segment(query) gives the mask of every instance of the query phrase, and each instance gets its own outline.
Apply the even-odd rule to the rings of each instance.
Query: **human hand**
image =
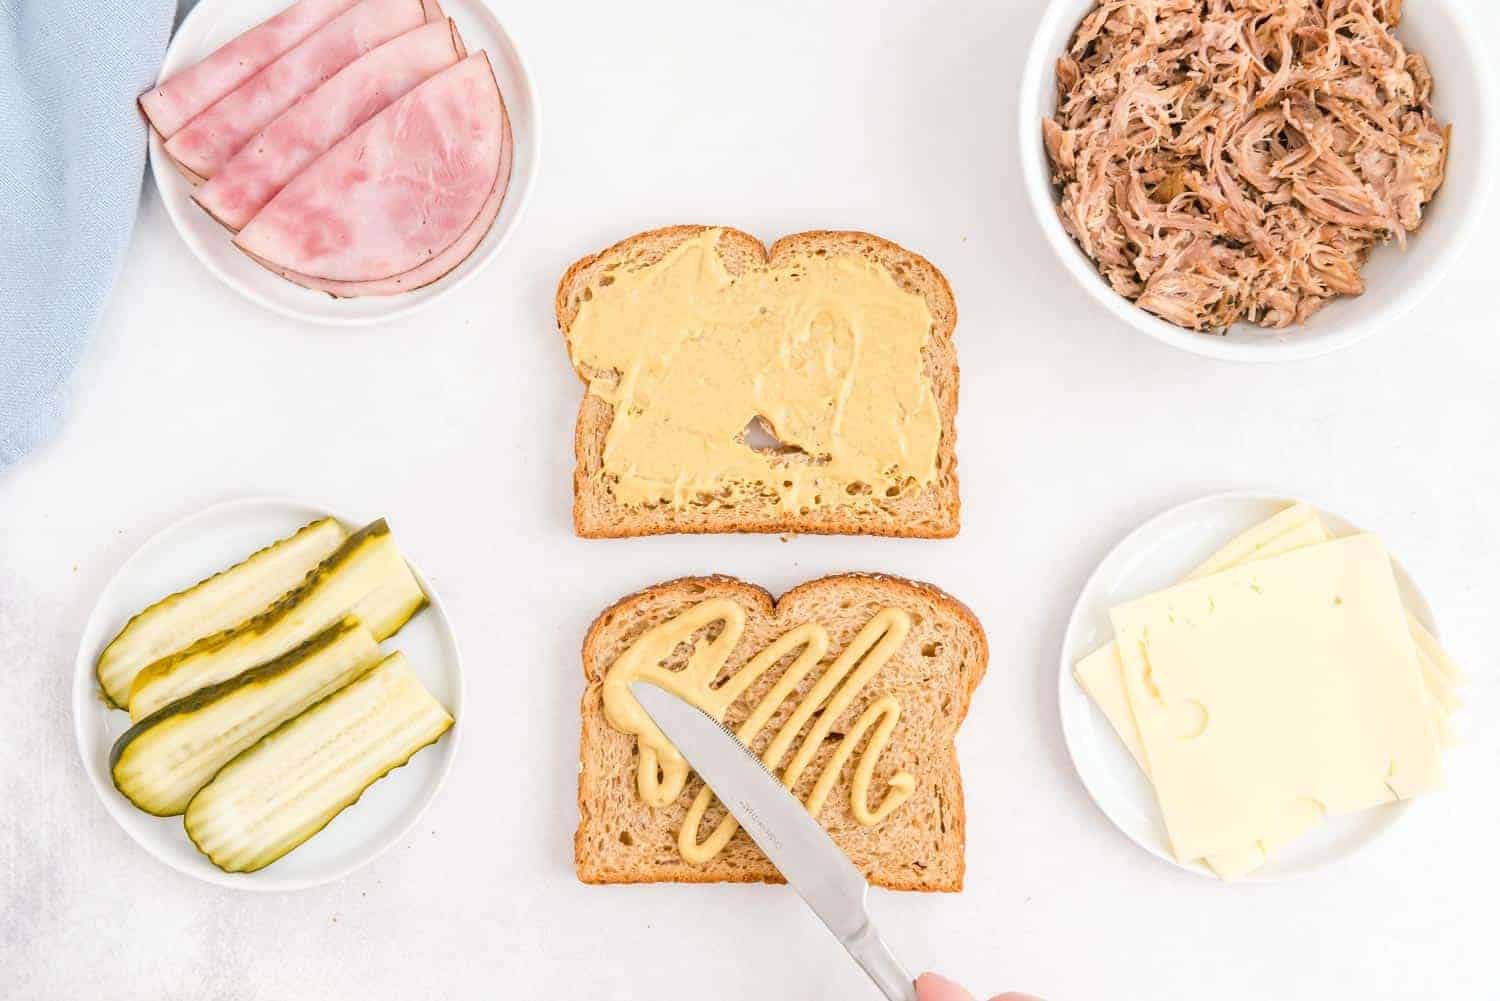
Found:
[[[921,975],[915,983],[918,1001],[975,1001],[973,995],[959,985],[936,974],[928,972]],[[1018,993],[1010,992],[995,996],[989,1001],[1042,1001],[1034,996]]]

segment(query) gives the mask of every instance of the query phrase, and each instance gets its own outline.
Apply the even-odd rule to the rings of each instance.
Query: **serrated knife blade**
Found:
[[[890,1001],[916,1001],[913,980],[881,940],[872,923],[867,906],[868,884],[861,873],[805,808],[734,734],[710,715],[651,682],[637,681],[629,687],[641,706],[797,892]]]

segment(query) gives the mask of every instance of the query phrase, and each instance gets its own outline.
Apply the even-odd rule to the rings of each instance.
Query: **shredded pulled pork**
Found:
[[[1376,242],[1405,241],[1443,180],[1449,137],[1430,110],[1433,80],[1421,55],[1407,52],[1391,33],[1400,18],[1402,0],[1101,0],[1080,25],[1057,68],[1058,111],[1041,123],[1065,226],[1116,291],[1169,322],[1194,330],[1220,330],[1242,319],[1276,329],[1302,322],[1335,296],[1363,292],[1360,270]]]

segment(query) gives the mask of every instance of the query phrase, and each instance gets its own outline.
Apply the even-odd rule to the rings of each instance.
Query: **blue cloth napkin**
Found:
[[[156,80],[173,20],[176,0],[0,0],[0,472],[55,430],[63,408],[67,383],[114,283],[137,213],[146,145],[146,128],[135,101]]]

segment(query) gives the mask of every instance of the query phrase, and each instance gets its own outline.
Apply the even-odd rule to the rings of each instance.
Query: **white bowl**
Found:
[[[1430,291],[1459,253],[1479,216],[1495,169],[1494,87],[1487,64],[1476,46],[1480,32],[1463,0],[1427,0],[1407,4],[1396,37],[1407,47],[1426,56],[1435,80],[1434,109],[1440,120],[1453,123],[1453,139],[1445,183],[1426,210],[1423,224],[1411,237],[1404,253],[1393,245],[1377,248],[1363,272],[1368,290],[1361,296],[1339,298],[1315,314],[1306,324],[1278,332],[1239,323],[1222,336],[1186,330],[1153,316],[1114,291],[1062,226],[1057,213],[1058,200],[1042,140],[1041,120],[1055,110],[1055,60],[1063,53],[1080,20],[1096,5],[1094,0],[1051,0],[1036,32],[1024,67],[1019,100],[1019,147],[1023,180],[1033,212],[1057,258],[1088,294],[1123,322],[1169,345],[1201,355],[1242,362],[1272,362],[1316,357],[1344,348],[1395,322]]]
[[[1083,588],[1067,624],[1059,666],[1059,705],[1065,742],[1079,778],[1098,807],[1130,840],[1165,862],[1199,875],[1217,879],[1203,863],[1182,864],[1173,855],[1153,788],[1110,724],[1072,675],[1074,663],[1114,639],[1107,612],[1111,607],[1175,584],[1231,538],[1299,500],[1282,494],[1247,491],[1212,495],[1169,509],[1135,530],[1106,555]],[[1330,820],[1237,882],[1262,883],[1291,879],[1348,859],[1387,832],[1415,803],[1404,799]],[[1404,605],[1435,636],[1438,631],[1432,610],[1420,588],[1395,558],[1391,561]],[[1361,529],[1339,515],[1322,508],[1319,512],[1326,527],[1336,538],[1354,534]]]
[[[109,814],[142,848],[173,869],[213,884],[254,891],[297,890],[337,880],[375,859],[404,838],[439,791],[455,759],[463,726],[464,685],[460,654],[452,625],[437,593],[415,565],[410,566],[431,604],[381,646],[386,653],[402,650],[425,685],[457,721],[440,741],[416,754],[408,764],[389,773],[315,836],[270,866],[253,873],[224,873],[197,851],[185,833],[181,817],[155,817],[138,810],[114,788],[109,767],[110,747],[131,723],[126,712],[110,708],[102,698],[93,668],[99,653],[131,616],[153,601],[192,584],[315,519],[332,515],[351,528],[360,524],[320,506],[278,498],[253,498],[216,505],[166,527],[140,547],[119,569],[102,592],[87,622],[76,656],[73,701],[75,736],[87,775]]]
[[[443,11],[456,23],[469,52],[487,51],[509,115],[514,145],[512,173],[500,210],[484,240],[458,267],[428,286],[394,296],[339,299],[293,284],[256,263],[232,244],[232,235],[191,200],[193,185],[174,167],[155,131],[150,134],[149,151],[154,178],[168,213],[191,252],[220,280],[256,303],[281,314],[314,323],[342,326],[368,325],[408,315],[468,282],[495,258],[518,225],[533,188],[539,164],[541,136],[538,103],[530,72],[515,42],[483,0],[444,0]],[[179,27],[168,48],[159,78],[164,78],[197,61],[237,35],[285,8],[289,0],[201,0]]]

